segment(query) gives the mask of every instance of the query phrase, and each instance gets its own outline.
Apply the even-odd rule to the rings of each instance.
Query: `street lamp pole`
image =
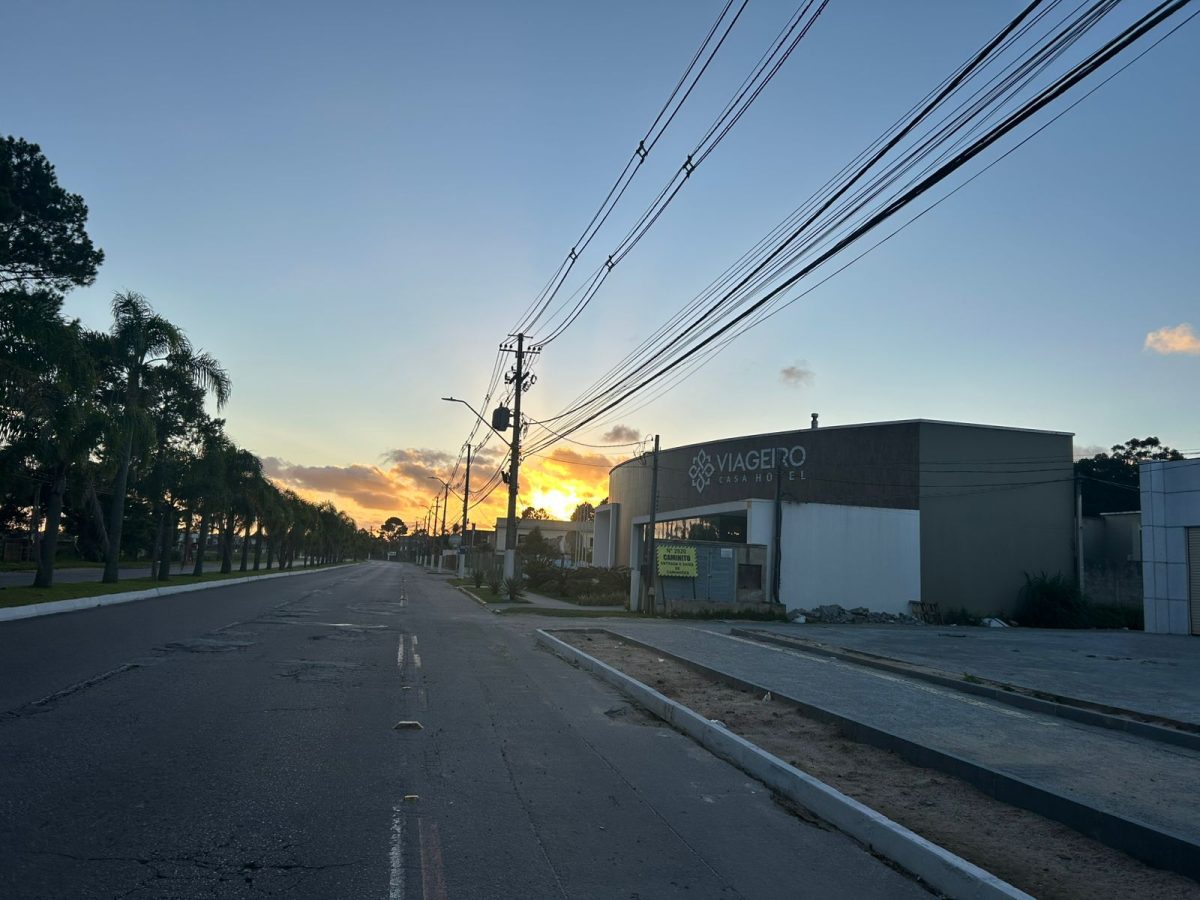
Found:
[[[440,531],[437,542],[439,557],[437,563],[437,567],[440,571],[441,565],[440,557],[445,531],[446,508],[448,505],[448,495],[450,490],[449,483],[437,476],[430,475],[426,478],[437,481],[443,485],[444,489],[443,497],[435,497],[435,503],[440,505],[441,522]],[[435,504],[435,510],[433,523],[434,527],[438,527],[438,512],[439,506]]]

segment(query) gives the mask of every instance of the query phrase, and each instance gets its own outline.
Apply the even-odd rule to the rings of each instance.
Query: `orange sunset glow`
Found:
[[[425,519],[426,511],[442,490],[433,477],[449,480],[457,459],[435,451],[407,449],[392,451],[383,466],[356,465],[315,467],[298,465],[276,458],[264,458],[264,471],[280,488],[288,488],[310,501],[330,500],[349,514],[360,527],[375,529],[390,516],[399,516],[410,528]],[[566,520],[581,502],[597,504],[608,495],[608,471],[629,455],[558,448],[543,456],[530,456],[521,463],[519,509],[531,506],[545,509],[554,518]],[[496,519],[507,515],[507,488],[495,475],[505,456],[499,451],[483,451],[472,469],[472,504],[469,520],[481,529],[491,530]],[[446,519],[448,528],[462,516],[461,498],[451,495]],[[461,471],[452,485],[461,493]],[[480,503],[480,489],[491,490]]]

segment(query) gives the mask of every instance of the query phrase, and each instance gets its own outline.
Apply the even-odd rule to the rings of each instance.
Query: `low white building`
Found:
[[[650,588],[649,531],[653,508],[656,555],[678,551],[688,560],[670,572],[655,563],[655,591],[668,609],[756,606],[774,603],[792,610],[829,604],[908,614],[913,603],[937,604],[943,612],[964,609],[979,616],[1012,613],[1026,572],[1071,575],[1074,571],[1072,435],[1068,433],[924,420],[815,427],[809,429],[717,439],[658,451],[657,479],[650,454],[621,463],[609,473],[609,503],[595,509],[596,565],[630,568],[630,608],[639,608]]]
[[[539,519],[519,519],[518,524],[518,532],[517,541],[519,549],[534,528],[539,528],[542,537],[558,548],[559,554],[570,562],[586,565],[592,562],[594,522],[590,521],[571,521]],[[496,523],[496,552],[502,554],[507,548],[507,518],[497,518]]]
[[[1155,461],[1142,463],[1140,469],[1144,611],[1144,628],[1146,632],[1188,635],[1200,635],[1200,459],[1173,461]]]

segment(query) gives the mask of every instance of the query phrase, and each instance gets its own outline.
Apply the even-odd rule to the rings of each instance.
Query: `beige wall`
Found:
[[[957,426],[923,421],[920,436],[921,575],[922,599],[938,603],[943,610],[963,608],[978,615],[1012,612],[1026,573],[1074,576],[1074,495],[1071,434],[998,428]]]

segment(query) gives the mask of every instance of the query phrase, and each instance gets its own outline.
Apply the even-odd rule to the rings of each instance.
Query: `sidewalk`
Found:
[[[644,624],[610,620],[603,627],[669,653],[942,753],[951,755],[1108,814],[1143,824],[1200,845],[1200,753],[1025,711],[944,688],[836,660],[765,645],[729,635],[723,625]]]
[[[956,674],[967,673],[1018,686],[1200,725],[1200,638],[1121,631],[1089,631],[1010,628],[1004,629],[944,627],[796,625],[753,623],[754,628],[939,669]]]
[[[517,603],[492,603],[482,599],[490,596],[489,589],[485,586],[477,589],[470,585],[459,588],[471,596],[491,611],[499,613],[514,609],[526,610],[547,609],[556,609],[571,610],[590,609],[575,604],[526,591],[524,596],[527,602]]]

